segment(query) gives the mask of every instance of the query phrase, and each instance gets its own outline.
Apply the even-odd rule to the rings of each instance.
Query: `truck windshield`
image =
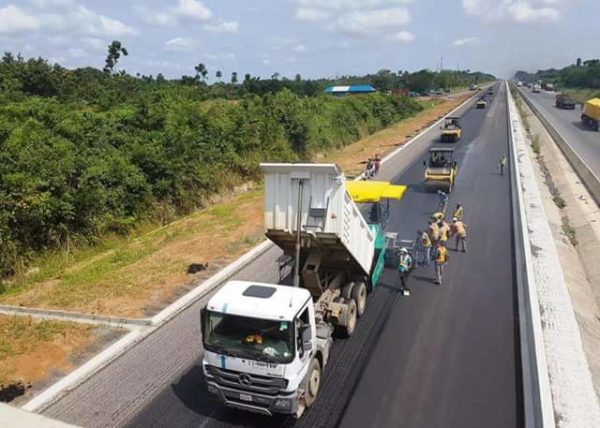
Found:
[[[294,354],[293,322],[283,321],[265,320],[207,311],[204,320],[204,348],[213,352],[222,353],[244,358],[281,363],[291,362]]]

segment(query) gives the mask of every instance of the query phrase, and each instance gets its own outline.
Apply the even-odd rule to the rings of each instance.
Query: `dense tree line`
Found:
[[[148,76],[135,77],[108,68],[106,72],[90,68],[68,70],[40,59],[28,59],[6,54],[0,64],[0,275],[8,275],[38,251],[62,246],[74,241],[91,241],[109,231],[126,232],[142,219],[155,220],[187,212],[201,206],[208,196],[246,180],[259,178],[258,162],[263,161],[291,161],[309,159],[314,153],[336,147],[341,147],[415,113],[422,107],[410,98],[377,94],[339,99],[322,95],[308,97],[294,92],[285,85],[259,95],[250,88],[251,83],[227,84],[206,85],[203,80],[190,75],[188,82]],[[296,78],[293,83],[307,88],[314,84]]]
[[[578,59],[576,63],[561,69],[555,69],[539,70],[535,73],[531,73],[524,71],[519,71],[515,73],[514,80],[520,80],[524,82],[534,82],[539,80],[555,84],[557,87],[580,88],[587,88],[600,89],[600,59],[584,60]]]

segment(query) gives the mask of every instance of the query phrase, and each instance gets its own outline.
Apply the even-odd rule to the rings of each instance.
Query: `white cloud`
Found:
[[[31,0],[31,3],[35,6],[42,9],[74,6],[75,4],[74,0]]]
[[[155,10],[142,6],[137,9],[144,21],[152,25],[167,26],[172,26],[177,24],[181,19],[185,19],[206,22],[210,20],[213,15],[212,11],[201,2],[197,0],[179,0],[176,7],[172,7],[164,10]]]
[[[165,42],[165,49],[171,51],[183,52],[190,51],[194,49],[196,45],[193,39],[189,38],[181,37],[176,37]]]
[[[237,59],[233,53],[221,53],[219,54],[205,54],[201,55],[203,58],[214,61],[224,61],[228,60],[229,61]]]
[[[301,7],[296,10],[295,16],[297,20],[308,22],[318,22],[326,20],[330,17],[330,12],[324,10],[312,8],[307,8]]]
[[[36,4],[40,7],[47,7],[53,5],[61,11],[53,10],[53,13],[43,13],[36,15],[28,13],[13,5],[0,9],[0,32],[11,33],[40,30],[44,29],[61,33],[68,33],[76,35],[111,36],[118,36],[135,35],[136,31],[120,21],[100,14],[81,5],[77,6],[68,0],[36,0]],[[61,6],[70,6],[62,10]]]
[[[386,40],[394,42],[408,43],[413,42],[416,38],[414,34],[410,32],[406,31],[401,31],[399,32],[394,34],[387,37],[386,36]]]
[[[562,9],[568,6],[568,0],[463,0],[463,10],[469,15],[480,17],[487,21],[495,21],[508,20],[519,23],[550,22],[556,22],[560,20]]]
[[[220,33],[237,33],[239,30],[239,23],[236,21],[225,21],[221,19],[214,20],[214,22],[204,25],[204,29],[208,31]]]
[[[194,19],[202,21],[206,21],[212,18],[212,11],[206,7],[203,3],[197,0],[179,0],[178,7],[174,8],[172,12],[177,15]]]
[[[479,38],[477,37],[468,37],[466,38],[458,39],[452,42],[450,46],[457,47],[472,45],[479,43]]]
[[[0,9],[0,33],[6,33],[6,34],[37,30],[42,26],[39,18],[28,14],[12,4]]]
[[[294,46],[293,50],[296,52],[305,52],[307,50],[306,46],[302,44],[297,44],[299,45]]]
[[[82,58],[86,56],[88,56],[87,55],[86,51],[80,48],[72,48],[68,49],[68,51],[71,56],[71,57],[78,58]]]
[[[411,3],[415,0],[296,0],[296,4],[300,7],[321,9],[342,10],[350,11],[351,10],[362,9],[360,10],[382,8],[407,4]]]
[[[410,15],[407,9],[403,7],[397,7],[395,8],[366,11],[356,11],[347,13],[341,16],[336,22],[333,27],[335,31],[354,36],[365,36],[372,35],[381,30],[400,27],[410,22]]]

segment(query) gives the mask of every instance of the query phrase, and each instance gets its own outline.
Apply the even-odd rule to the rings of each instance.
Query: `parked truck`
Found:
[[[571,99],[569,95],[562,93],[557,93],[555,100],[555,104],[557,108],[562,109],[568,109],[573,110],[575,107],[575,102]]]
[[[316,401],[334,338],[352,336],[358,319],[367,309],[367,295],[378,283],[384,268],[386,254],[393,236],[384,232],[389,211],[389,199],[400,199],[407,187],[372,181],[348,181],[335,164],[261,164],[265,177],[265,235],[294,261],[293,285],[275,284],[241,281],[230,281],[213,296],[202,311],[202,330],[204,349],[203,368],[209,391],[217,395],[226,406],[266,415],[287,414],[298,417]],[[364,216],[357,203],[366,203]]]
[[[595,98],[589,100],[584,104],[582,113],[581,118],[583,125],[592,129],[596,131],[600,131],[600,98]]]

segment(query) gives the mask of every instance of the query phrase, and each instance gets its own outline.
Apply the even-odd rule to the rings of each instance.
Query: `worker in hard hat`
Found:
[[[442,285],[444,267],[446,266],[449,258],[448,255],[447,250],[445,246],[442,242],[437,242],[434,252],[435,274],[435,284]]]
[[[404,296],[410,296],[410,291],[407,285],[407,278],[413,266],[413,260],[407,248],[400,248],[399,263],[398,269],[401,285],[401,290]]]
[[[432,242],[427,232],[422,232],[420,229],[417,234],[417,238],[419,241],[419,246],[421,257],[419,261],[420,264],[426,267],[429,267],[431,256]]]
[[[456,207],[453,213],[453,218],[457,218],[458,220],[462,220],[464,212],[462,205],[459,202],[458,204],[457,202]]]
[[[451,228],[451,232],[453,236],[455,236],[456,241],[455,242],[455,250],[458,251],[459,245],[462,247],[462,252],[466,252],[466,237],[467,239],[466,225],[458,218],[454,217],[453,222]]]
[[[432,243],[436,243],[438,241],[439,237],[439,228],[437,224],[434,220],[430,220],[428,228],[427,233]]]
[[[507,166],[508,162],[507,158],[503,155],[500,159],[498,163],[501,175],[504,175],[504,172]]]
[[[446,244],[449,239],[450,235],[450,225],[443,219],[437,223],[437,224],[439,231],[439,241],[443,243],[444,244]]]
[[[443,219],[444,217],[444,213],[439,211],[436,211],[438,212],[434,212],[431,216],[431,219],[434,220],[435,223],[437,223]]]

